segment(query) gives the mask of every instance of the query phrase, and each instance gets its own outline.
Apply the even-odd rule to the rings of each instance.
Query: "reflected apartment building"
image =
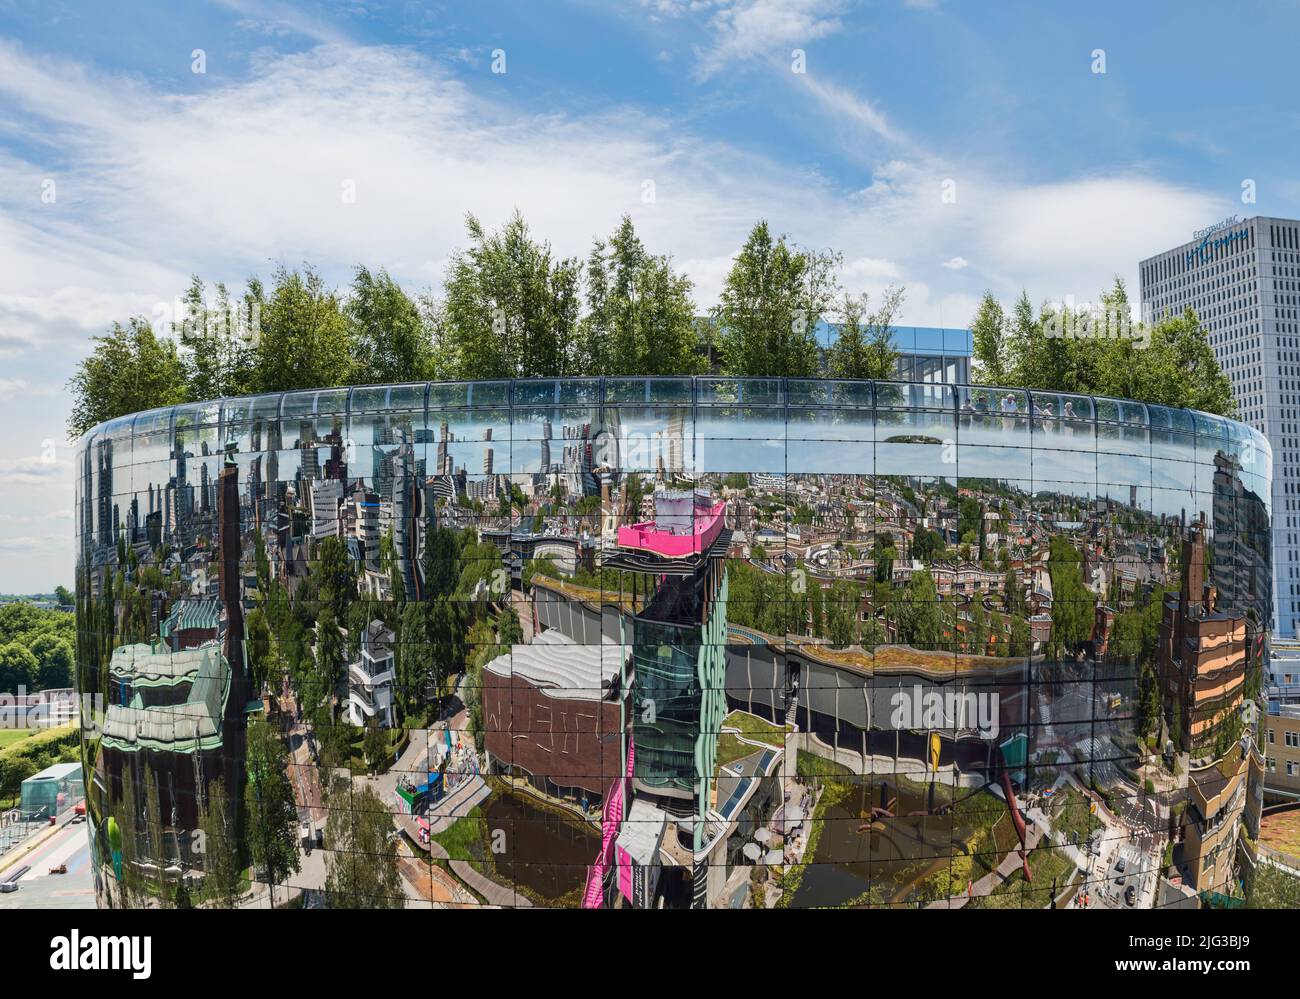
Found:
[[[1295,293],[1300,267],[1300,221],[1260,216],[1244,219],[1233,216],[1194,232],[1188,241],[1139,262],[1142,318],[1151,323],[1194,309],[1240,405],[1240,418],[1268,439],[1276,466],[1272,502],[1278,516],[1273,534],[1272,571],[1277,636],[1295,640],[1300,606],[1300,496],[1294,492],[1300,454],[1297,445],[1300,398],[1296,391],[1296,376],[1300,374],[1300,306]]]
[[[353,857],[338,813],[373,795],[407,845],[392,904],[629,907],[1128,907],[1238,892],[1267,763],[1258,733],[1271,593],[1271,449],[1256,430],[1206,414],[1118,400],[965,384],[697,377],[429,383],[314,390],[191,404],[125,417],[92,429],[78,445],[78,684],[107,707],[82,723],[89,826],[101,905],[163,905],[161,882],[206,905],[213,859],[188,847],[219,806],[231,830],[248,829],[250,803],[270,784],[250,785],[247,745],[270,734],[285,746],[285,772],[256,778],[283,783],[299,814],[287,835],[296,850],[324,850],[268,890],[249,843],[236,837],[226,860],[248,873],[243,905],[343,904],[327,874],[344,860],[372,870],[384,857]],[[1153,833],[1133,834],[1139,815],[1154,813]]]

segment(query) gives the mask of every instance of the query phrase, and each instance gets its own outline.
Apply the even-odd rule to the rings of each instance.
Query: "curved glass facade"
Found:
[[[1173,905],[1200,891],[1229,892],[1250,860],[1265,758],[1253,733],[1272,607],[1269,555],[1271,451],[1261,434],[1221,417],[1118,400],[975,386],[700,377],[422,384],[323,389],[185,405],[123,417],[95,428],[78,444],[78,683],[94,709],[83,712],[88,818],[100,905],[701,907]]]

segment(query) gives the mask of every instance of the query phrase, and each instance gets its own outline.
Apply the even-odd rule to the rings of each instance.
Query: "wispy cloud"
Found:
[[[45,534],[43,535],[28,535],[12,537],[0,537],[0,551],[22,554],[40,555],[47,557],[70,546],[68,539],[56,534]]]
[[[254,3],[247,0],[215,0],[218,4],[240,15],[238,26],[262,34],[276,36],[291,34],[301,36],[323,44],[350,44],[351,38],[334,23],[292,4],[275,0],[258,0]]]
[[[20,485],[44,485],[53,479],[68,475],[72,466],[69,461],[52,459],[40,456],[6,459],[0,459],[0,475],[7,484]]]
[[[817,75],[808,73],[792,74],[791,79],[819,105],[821,110],[841,123],[848,123],[864,129],[891,143],[915,151],[915,144],[887,121],[884,113],[874,104],[846,88],[823,80]]]
[[[704,80],[735,62],[757,59],[768,60],[778,55],[788,63],[792,48],[800,48],[839,32],[843,26],[841,18],[848,4],[840,0],[737,0],[714,4],[709,23],[712,36],[710,43],[696,48],[699,56],[698,76]]]

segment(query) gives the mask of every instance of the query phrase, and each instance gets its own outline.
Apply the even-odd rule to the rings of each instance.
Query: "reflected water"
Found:
[[[599,837],[590,826],[537,806],[520,793],[495,794],[484,803],[483,809],[489,832],[489,845],[495,830],[504,830],[505,851],[494,859],[499,878],[504,883],[530,890],[550,901],[559,901],[582,886],[588,865],[600,847]]]
[[[846,779],[828,784],[823,794],[843,795],[825,809],[820,820],[821,828],[812,862],[808,864],[791,903],[795,907],[841,906],[855,902],[894,903],[905,901],[919,883],[950,864],[953,854],[965,852],[977,828],[970,813],[908,815],[912,812],[925,812],[946,801],[942,791],[930,803],[928,791],[916,785],[899,784],[888,779]],[[960,790],[959,797],[972,792]]]

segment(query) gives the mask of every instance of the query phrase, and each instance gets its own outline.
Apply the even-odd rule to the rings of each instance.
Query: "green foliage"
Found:
[[[30,692],[51,688],[70,687],[73,683],[76,633],[75,616],[69,612],[39,608],[29,603],[15,602],[0,606],[0,691],[14,693],[21,684]]]
[[[1019,296],[1008,317],[991,293],[986,293],[972,321],[975,378],[983,383],[1126,398],[1173,407],[1188,407],[1230,417],[1237,411],[1229,379],[1221,369],[1198,318],[1191,309],[1178,317],[1167,317],[1150,327],[1136,325],[1123,336],[1114,335],[1124,330],[1096,329],[1096,335],[1050,335],[1081,318],[1067,311],[1052,315],[1043,310],[1036,315],[1026,293]],[[1102,308],[1126,321],[1131,307],[1122,281],[1117,278],[1111,290],[1102,295]]]
[[[352,373],[351,337],[337,294],[326,287],[321,277],[313,270],[289,271],[282,267],[276,271],[270,296],[260,304],[260,333],[255,390],[265,392],[345,384]],[[254,297],[261,297],[259,284]]]
[[[79,436],[97,424],[122,415],[183,402],[189,397],[184,369],[174,342],[156,336],[149,322],[141,317],[133,317],[124,326],[115,322],[106,335],[94,338],[95,348],[80,363],[68,385],[74,398],[68,424],[71,436]]]
[[[397,866],[397,842],[389,808],[369,786],[352,787],[347,781],[336,781],[329,794],[329,813],[325,829],[326,863],[326,893],[330,907],[344,909],[392,909],[404,907],[404,895]]]
[[[213,305],[207,304],[205,284],[198,276],[194,276],[183,300],[185,312],[179,323],[173,323],[172,333],[183,349],[181,355],[188,395],[191,399],[208,399],[239,395],[251,391],[254,384],[257,357],[253,331],[253,318],[260,314],[260,303],[250,289],[239,303],[232,302],[227,288],[219,282],[216,286],[216,299]]]
[[[328,536],[322,539],[312,566],[307,590],[299,593],[298,599],[308,603],[312,597],[329,606],[336,624],[344,620],[349,606],[355,602],[357,597],[357,584],[352,564],[348,556],[345,542],[339,536]]]
[[[1083,580],[1081,555],[1069,541],[1059,536],[1053,536],[1050,541],[1049,556],[1049,572],[1052,583],[1052,619],[1051,642],[1058,655],[1074,651],[1080,645],[1091,638],[1094,625],[1096,599]]]
[[[858,622],[861,597],[860,586],[851,580],[839,579],[832,584],[823,604],[826,636],[833,647],[843,648],[858,642],[859,636]]]
[[[467,245],[451,256],[441,299],[412,298],[384,271],[358,266],[344,295],[329,287],[313,268],[275,270],[268,283],[251,276],[239,295],[216,283],[211,302],[204,281],[195,275],[183,296],[184,314],[161,337],[142,316],[111,325],[68,383],[74,399],[68,425],[74,435],[117,416],[167,405],[249,393],[360,383],[543,376],[696,374],[713,364],[730,375],[888,379],[898,357],[890,334],[904,291],[890,287],[872,307],[866,296],[840,295],[835,273],[842,259],[835,251],[800,248],[759,220],[732,262],[718,303],[707,322],[698,322],[689,277],[674,271],[670,256],[650,254],[627,216],[607,239],[595,241],[587,261],[557,257],[547,242],[534,238],[518,211],[502,227],[491,231],[471,215],[466,218]],[[1052,336],[1047,316],[1022,294],[1009,313],[987,292],[972,320],[975,378],[987,383],[1122,397],[1231,415],[1236,410],[1231,388],[1194,313],[1164,319],[1133,338]],[[840,333],[824,358],[814,335],[819,322],[832,315],[840,320]],[[1118,279],[1102,303],[1120,315],[1129,311],[1126,290]]]
[[[280,736],[263,718],[255,717],[250,722],[247,738],[247,779],[244,792],[244,806],[247,819],[248,842],[253,862],[272,884],[281,883],[300,869],[300,859],[296,838],[298,821],[293,789],[288,777],[288,753]]]
[[[323,607],[315,622],[314,669],[304,687],[303,700],[304,707],[316,713],[328,708],[328,719],[331,724],[333,719],[334,690],[342,677],[344,666],[344,650],[342,636],[333,610],[328,605]],[[326,720],[325,714],[316,714],[315,720],[318,724]],[[311,697],[306,692],[311,690]]]
[[[500,231],[488,232],[472,214],[465,223],[470,246],[453,255],[444,280],[446,295],[440,319],[439,348],[450,377],[466,379],[571,375],[576,372],[574,349],[578,324],[581,263],[574,259],[555,260],[549,243],[535,241],[518,211]]]
[[[700,365],[690,279],[672,270],[670,257],[649,255],[636,233],[630,217],[625,215],[608,241],[595,240],[586,267],[586,313],[580,324],[577,357],[578,370],[585,374],[624,375],[681,375],[695,373]]]
[[[379,723],[378,716],[371,716],[367,721],[364,729],[363,744],[363,755],[366,763],[372,770],[378,766],[385,757],[387,745],[387,738]]]
[[[899,616],[899,640],[918,649],[933,650],[942,648],[944,643],[944,620],[936,588],[929,571],[920,570],[913,573],[903,597],[901,612]]]
[[[350,328],[353,364],[352,381],[363,384],[414,381],[433,377],[435,368],[430,325],[431,321],[383,269],[373,273],[365,266],[357,268],[344,312]]]
[[[766,220],[758,221],[734,261],[713,314],[724,369],[729,375],[809,377],[817,376],[821,362],[814,332],[819,320],[830,311],[836,290],[834,272],[841,259],[836,253],[795,248],[784,235],[774,239]]]
[[[1246,892],[1247,907],[1257,909],[1279,909],[1294,910],[1300,908],[1300,878],[1293,875],[1269,862],[1261,862],[1255,866],[1253,875],[1249,879]]]
[[[35,655],[27,648],[16,642],[10,642],[0,647],[0,689],[6,692],[15,691],[21,686],[31,688],[36,684],[40,664]]]
[[[802,615],[807,601],[796,601],[789,587],[790,577],[764,572],[748,562],[735,562],[728,567],[729,597],[727,609],[729,622],[773,635],[782,636],[790,632],[801,634],[805,629]]]
[[[19,797],[21,781],[55,763],[80,762],[80,733],[74,725],[40,731],[0,749],[0,801],[13,802]]]
[[[1006,316],[1001,306],[990,292],[986,291],[971,325],[973,356],[976,378],[983,383],[997,385],[1008,385],[1008,355],[1009,346],[1005,338]]]
[[[902,288],[891,286],[885,290],[878,305],[871,311],[868,295],[853,296],[845,294],[841,304],[838,336],[830,349],[827,361],[828,373],[834,378],[887,380],[894,377],[899,354],[892,344],[892,330],[904,296]]]
[[[199,823],[202,836],[202,860],[204,875],[202,894],[205,903],[214,908],[235,909],[240,892],[244,869],[240,862],[236,818],[222,777],[208,783],[206,798],[200,808]],[[133,838],[124,825],[124,839]],[[124,813],[128,814],[133,810],[128,807]]]
[[[426,537],[423,571],[427,599],[440,599],[452,596],[460,579],[461,569],[458,532],[448,527],[434,527],[432,516],[429,521]],[[501,562],[499,554],[493,546],[492,550],[497,565]]]

